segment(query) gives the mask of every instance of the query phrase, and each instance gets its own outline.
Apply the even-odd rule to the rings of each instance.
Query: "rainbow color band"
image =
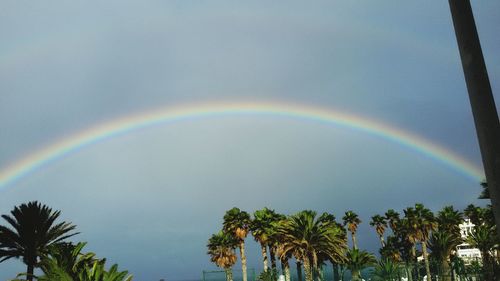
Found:
[[[80,149],[106,139],[131,132],[145,127],[154,126],[188,119],[230,115],[259,115],[280,116],[330,124],[336,126],[361,131],[403,146],[426,156],[451,168],[473,181],[478,182],[484,177],[483,171],[465,159],[441,146],[408,132],[359,116],[326,109],[318,107],[269,102],[260,103],[252,102],[224,103],[219,102],[190,105],[181,105],[124,117],[93,127],[61,140],[29,155],[0,170],[0,189],[10,186],[16,181],[33,172],[45,165]]]

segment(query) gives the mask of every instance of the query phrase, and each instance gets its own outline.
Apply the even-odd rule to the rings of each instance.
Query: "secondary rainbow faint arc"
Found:
[[[6,187],[42,166],[59,158],[67,155],[81,148],[112,137],[146,127],[193,118],[203,118],[213,116],[236,115],[262,115],[279,116],[320,122],[361,131],[383,138],[423,154],[454,169],[477,183],[484,175],[481,169],[477,167],[462,157],[443,147],[418,136],[394,127],[356,115],[319,107],[278,103],[246,103],[224,103],[188,105],[178,106],[128,116],[95,126],[54,143],[15,162],[0,171],[0,188]]]

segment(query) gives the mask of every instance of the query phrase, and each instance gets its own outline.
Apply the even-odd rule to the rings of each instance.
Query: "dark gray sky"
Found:
[[[276,101],[338,109],[408,131],[442,146],[479,166],[480,158],[447,1],[422,1],[408,2],[381,0],[336,2],[262,1],[239,3],[232,1],[132,1],[35,3],[26,1],[3,1],[0,7],[0,169],[55,142],[92,127],[121,117],[179,104],[251,101],[256,102]],[[360,246],[374,252],[378,247],[376,234],[368,226],[369,217],[392,208],[399,210],[420,201],[436,211],[448,203],[460,208],[475,201],[480,189],[478,183],[423,155],[371,135],[308,121],[247,115],[191,120],[141,130],[87,147],[41,168],[0,191],[0,213],[5,214],[21,201],[38,200],[62,211],[64,219],[74,222],[82,233],[74,239],[88,242],[88,249],[131,271],[140,280],[199,278],[202,269],[214,269],[205,253],[206,239],[220,228],[224,211],[235,205],[250,212],[266,206],[288,214],[304,209],[333,212],[338,218],[348,209],[357,210],[364,222],[360,229]],[[472,1],[493,91],[497,100],[500,87],[500,2],[492,0]],[[25,268],[19,260],[0,264],[0,280],[11,278]],[[257,245],[249,238],[249,263],[259,270]]]

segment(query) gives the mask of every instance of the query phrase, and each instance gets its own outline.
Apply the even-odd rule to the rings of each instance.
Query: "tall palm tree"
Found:
[[[379,215],[376,215],[371,217],[370,226],[375,227],[376,232],[379,237],[381,243],[381,247],[383,247],[385,246],[384,237],[385,236],[383,236],[387,226],[387,222],[386,222],[385,218]]]
[[[416,237],[420,242],[422,246],[422,252],[426,269],[426,273],[429,279],[431,278],[431,274],[427,250],[427,244],[430,237],[431,232],[437,229],[437,225],[438,225],[433,213],[429,209],[425,208],[423,204],[419,203],[415,204],[416,232]]]
[[[306,281],[313,281],[313,271],[318,268],[318,264],[319,256],[326,255],[334,260],[344,260],[344,252],[347,247],[346,240],[343,240],[339,229],[331,223],[326,223],[322,220],[316,219],[316,212],[308,210],[298,213],[281,222],[278,229],[281,236],[282,242],[279,250],[280,256],[286,255],[291,253],[296,259],[303,263]]]
[[[49,246],[56,243],[73,236],[78,233],[71,233],[76,227],[70,223],[64,222],[54,224],[56,220],[60,215],[60,211],[53,211],[51,208],[36,201],[34,201],[17,206],[11,211],[11,215],[2,215],[2,218],[8,222],[12,228],[4,226],[0,226],[0,262],[13,258],[21,258],[27,267],[27,280],[33,280],[33,276],[34,268],[38,266],[40,258],[48,253]]]
[[[270,226],[268,229],[268,245],[271,262],[271,267],[273,270],[277,270],[276,261],[276,257],[278,249],[282,240],[281,235],[278,231],[279,226],[282,221],[288,219],[285,215],[277,213],[271,213],[271,219],[270,217],[271,222]]]
[[[482,209],[479,207],[472,204],[469,204],[464,210],[464,215],[469,218],[471,222],[475,225],[481,225],[483,222]]]
[[[438,212],[437,220],[438,226],[440,230],[446,231],[455,235],[460,236],[460,229],[459,225],[464,222],[463,215],[460,211],[454,209],[453,206],[445,206],[442,210]]]
[[[463,217],[462,213],[452,207],[454,206],[445,206],[442,210],[438,212],[437,221],[438,225],[437,230],[432,233],[430,243],[430,247],[432,255],[440,264],[442,274],[444,275],[444,281],[451,280],[451,274],[450,270],[451,262],[451,254],[455,251],[457,246],[461,244],[463,240],[460,233],[460,229],[459,225],[463,222]]]
[[[381,255],[384,259],[390,260],[395,263],[401,261],[401,254],[399,248],[399,241],[398,237],[391,235],[387,237],[387,241],[383,247],[381,247],[379,251]]]
[[[399,213],[392,209],[389,209],[385,214],[385,218],[387,222],[393,233],[394,234],[396,234],[397,228],[397,226],[400,221],[400,217]]]
[[[376,262],[375,256],[365,251],[361,251],[355,248],[347,251],[346,257],[347,259],[346,264],[347,268],[351,271],[352,276],[352,280],[361,280],[361,270],[367,267],[374,265]]]
[[[341,224],[337,222],[335,216],[331,214],[324,212],[318,219],[319,221],[330,224],[335,225],[338,230],[338,234],[340,239],[344,241],[347,241],[347,233],[345,229]],[[333,271],[333,281],[339,281],[340,277],[339,266],[343,261],[335,260],[332,259],[327,257],[328,260],[332,263]]]
[[[481,257],[483,261],[485,275],[487,276],[486,280],[490,280],[488,278],[493,270],[494,261],[492,261],[491,250],[495,247],[496,243],[496,229],[494,225],[493,226],[485,224],[480,225],[475,225],[471,233],[467,238],[467,242],[473,247],[479,249],[481,253]]]
[[[233,235],[238,242],[240,253],[242,268],[243,281],[247,281],[247,270],[245,250],[245,239],[248,233],[251,222],[250,216],[246,211],[242,211],[238,208],[234,207],[226,212],[224,216],[223,229],[224,231]]]
[[[413,277],[413,266],[417,261],[416,246],[418,239],[418,222],[415,209],[413,207],[409,207],[403,210],[404,214],[404,218],[400,222],[398,225],[398,232],[401,237],[407,241],[411,246],[411,250],[408,256],[408,260],[407,265],[410,271],[409,274],[409,280],[411,281]],[[419,269],[416,270],[417,275],[417,279],[419,279]]]
[[[232,281],[232,272],[231,268],[237,262],[237,257],[235,252],[238,242],[233,235],[221,231],[218,233],[212,235],[208,242],[207,247],[208,249],[207,254],[210,255],[211,261],[215,263],[219,267],[223,268],[226,273],[226,281]]]
[[[279,255],[280,257],[280,261],[282,268],[282,273],[285,277],[285,281],[291,281],[291,277],[289,260],[292,258],[292,253],[288,253],[284,255]]]
[[[261,247],[261,251],[263,262],[263,268],[266,272],[268,268],[268,263],[267,248],[270,243],[270,237],[272,230],[272,224],[276,219],[276,211],[266,208],[254,212],[254,217],[250,225],[250,229],[255,240],[259,243]]]
[[[357,229],[358,225],[362,222],[359,218],[357,214],[352,211],[347,211],[343,217],[344,225],[347,226],[347,227],[351,234],[353,245],[353,249],[357,249],[357,243],[355,234],[356,234]]]

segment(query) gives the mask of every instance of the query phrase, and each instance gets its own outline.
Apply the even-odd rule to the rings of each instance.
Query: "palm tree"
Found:
[[[422,246],[422,252],[425,264],[426,269],[426,273],[430,281],[431,276],[428,256],[427,249],[427,243],[430,237],[431,232],[437,229],[437,225],[438,225],[433,213],[429,209],[425,208],[423,204],[417,203],[415,206],[415,211],[416,225],[414,225],[416,233],[416,237],[420,242]]]
[[[483,214],[483,212],[481,208],[476,206],[472,204],[469,204],[464,210],[464,215],[469,218],[471,222],[475,225],[480,225],[484,222],[482,212]]]
[[[280,256],[291,254],[298,260],[302,262],[305,271],[306,281],[313,281],[313,271],[318,269],[318,264],[319,256],[326,255],[333,260],[344,260],[344,252],[347,247],[347,241],[342,239],[341,233],[336,225],[317,219],[315,211],[306,210],[298,213],[281,222],[278,229],[282,240],[279,250]]]
[[[117,264],[112,265],[110,269],[108,270],[105,269],[105,260],[94,261],[94,264],[91,266],[86,266],[83,271],[80,272],[77,280],[82,281],[132,281],[132,275],[128,275],[128,271],[119,271]],[[67,281],[63,279],[59,280],[49,279],[39,281]]]
[[[46,205],[43,205],[36,201],[34,201],[17,206],[11,211],[11,215],[2,215],[2,218],[8,222],[12,228],[4,226],[0,226],[0,262],[13,258],[21,258],[27,267],[27,280],[33,280],[33,276],[34,268],[38,266],[40,258],[48,253],[49,246],[77,234],[78,233],[71,233],[76,227],[70,223],[64,222],[54,224],[56,220],[60,215],[60,211],[54,211]]]
[[[376,262],[375,256],[365,251],[359,250],[355,248],[347,251],[346,260],[346,266],[351,272],[352,276],[352,280],[361,280],[361,270],[367,267],[374,265]]]
[[[242,211],[238,208],[234,207],[226,212],[224,216],[223,230],[228,233],[232,234],[238,242],[240,253],[242,268],[243,281],[247,281],[247,270],[245,250],[245,243],[244,241],[248,233],[251,222],[250,216],[246,211]]]
[[[393,238],[388,236],[388,244],[392,243],[397,250],[401,259],[405,264],[406,274],[409,281],[413,281],[413,267],[415,262],[416,256],[415,245],[416,241],[411,239],[410,230],[408,226],[409,225],[407,216],[399,221],[396,225],[396,231]]]
[[[232,272],[231,267],[236,263],[237,259],[236,253],[234,251],[238,244],[238,242],[233,235],[220,231],[219,233],[213,234],[209,240],[207,246],[208,250],[207,254],[210,255],[211,261],[215,263],[219,267],[223,268],[226,273],[226,277],[227,281],[232,281]]]
[[[342,240],[347,241],[347,233],[345,229],[341,224],[337,222],[335,216],[331,214],[324,212],[318,219],[319,221],[332,224],[336,226],[339,232],[339,238]],[[339,281],[340,279],[339,266],[343,261],[335,260],[328,258],[327,259],[332,263],[333,271],[333,280],[335,281]]]
[[[285,215],[276,213],[271,213],[271,219],[270,217],[271,222],[270,226],[268,229],[268,243],[269,251],[271,262],[271,267],[273,270],[277,270],[276,261],[276,255],[282,239],[278,230],[280,223],[287,218]]]
[[[359,218],[357,214],[352,211],[347,211],[344,216],[343,218],[344,224],[348,229],[351,233],[352,240],[353,244],[353,249],[357,249],[358,247],[357,246],[356,237],[355,235],[357,230],[357,226],[362,222]]]
[[[463,242],[460,232],[459,224],[463,223],[463,217],[462,213],[452,207],[454,206],[445,206],[442,210],[438,212],[437,221],[437,230],[432,233],[429,246],[432,257],[440,263],[441,274],[444,276],[444,280],[451,280],[450,266],[452,253],[455,251],[456,247]]]
[[[381,255],[384,259],[390,260],[395,263],[401,261],[401,254],[399,248],[399,242],[398,237],[391,235],[387,237],[387,243],[382,247],[381,247],[379,251]]]
[[[398,264],[392,260],[390,259],[381,259],[377,264],[375,268],[375,270],[373,274],[373,280],[380,281],[393,281],[398,280],[399,272]]]
[[[74,280],[78,280],[78,274],[86,267],[92,266],[97,260],[94,253],[82,253],[82,249],[88,244],[80,242],[76,244],[63,242],[61,243],[54,244],[49,247],[48,256],[43,257],[40,263],[40,267],[46,276],[49,276],[62,270],[66,274]]]
[[[478,199],[491,199],[490,194],[486,180],[485,180],[480,183],[480,184],[482,188],[482,191]]]
[[[386,223],[385,218],[379,215],[374,215],[376,216],[372,216],[371,219],[370,226],[375,227],[375,229],[379,237],[381,244],[382,248],[383,247],[385,246],[384,237],[383,237],[385,230],[387,226],[387,221]]]
[[[285,277],[285,280],[287,281],[291,281],[291,277],[289,260],[292,258],[292,254],[290,253],[288,253],[284,255],[280,255],[280,261],[282,268],[282,273]]]
[[[393,209],[389,209],[385,214],[385,218],[387,222],[393,233],[394,234],[396,234],[397,228],[397,226],[400,220],[400,215],[394,210]]]
[[[445,206],[442,210],[438,212],[437,220],[438,226],[440,230],[446,231],[455,235],[460,236],[460,229],[459,225],[464,222],[463,215],[460,211],[454,209],[453,206]]]
[[[433,259],[439,262],[440,268],[440,275],[444,276],[443,280],[451,280],[451,274],[450,270],[451,256],[452,252],[455,251],[456,247],[462,243],[463,241],[460,235],[456,235],[451,233],[444,229],[439,229],[433,232],[429,241],[429,248],[431,251],[431,255]]]
[[[408,256],[408,260],[411,262],[407,262],[407,267],[408,265],[410,271],[409,274],[409,280],[411,281],[413,277],[413,264],[416,264],[417,260],[416,249],[416,244],[418,240],[418,223],[415,210],[413,207],[409,207],[403,210],[404,214],[404,217],[397,226],[399,235],[411,245],[411,250]],[[417,279],[419,279],[419,272],[418,267],[416,271],[417,275]]]
[[[272,229],[272,224],[276,219],[276,215],[277,215],[275,211],[267,208],[263,208],[265,209],[254,211],[254,218],[251,222],[250,229],[255,240],[259,243],[261,247],[261,251],[263,262],[263,268],[266,272],[268,268],[268,263],[267,248],[270,243],[270,236]]]
[[[490,251],[495,247],[496,243],[496,230],[495,226],[485,224],[480,225],[475,225],[471,233],[467,238],[467,242],[472,246],[480,250],[483,263],[484,273],[488,276],[492,271],[493,263]],[[490,280],[487,277],[486,280]]]

